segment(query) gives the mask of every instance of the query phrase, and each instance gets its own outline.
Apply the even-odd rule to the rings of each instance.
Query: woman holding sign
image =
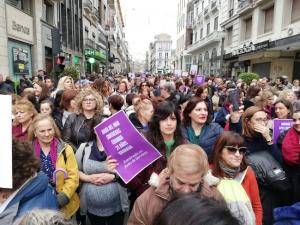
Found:
[[[152,173],[159,173],[167,166],[167,162],[172,151],[178,146],[182,144],[186,143],[186,141],[182,136],[180,128],[180,117],[178,112],[175,106],[172,102],[168,101],[160,102],[154,112],[152,119],[149,124],[149,130],[146,134],[146,137],[151,144],[162,154],[162,157],[150,165],[146,168],[136,177],[127,185],[132,191],[132,197],[131,201],[134,202],[135,198],[142,194],[145,190],[149,187],[148,182]]]
[[[103,146],[93,131],[90,141],[85,143],[82,143],[76,153],[76,157],[79,171],[79,177],[82,184],[80,192],[80,210],[81,220],[83,220],[87,215],[92,225],[112,225],[123,224],[125,212],[128,211],[128,203],[127,190],[119,183],[121,183],[114,172],[117,165],[115,161],[107,157]],[[102,121],[95,119],[92,126],[95,127]]]

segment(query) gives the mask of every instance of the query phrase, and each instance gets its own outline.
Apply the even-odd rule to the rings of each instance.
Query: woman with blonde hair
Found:
[[[130,120],[133,124],[140,132],[145,133],[149,130],[148,124],[150,121],[153,115],[154,110],[152,102],[147,98],[143,98],[139,97],[140,98],[136,98],[133,104],[134,106],[135,113],[132,113],[129,117]]]
[[[63,132],[63,138],[65,141],[73,146],[75,151],[79,146],[81,144],[88,141],[93,128],[91,126],[91,122],[93,118],[98,117],[102,118],[103,104],[102,98],[94,89],[88,88],[80,91],[74,100],[75,102],[75,112],[69,115],[64,125]]]
[[[35,116],[38,114],[34,106],[30,101],[23,99],[16,101],[16,102],[13,107],[13,112],[14,118],[12,130],[12,134],[14,138],[24,142],[27,141],[28,130]]]
[[[267,113],[268,119],[270,119],[272,118],[272,114],[273,106],[275,98],[274,94],[270,91],[266,90],[267,91],[261,91],[263,92],[259,93],[259,96],[255,97],[254,103],[255,101],[255,106],[262,108],[264,111],[265,112]]]
[[[58,84],[56,89],[51,95],[51,97],[55,98],[56,97],[56,93],[61,90],[70,90],[75,89],[74,81],[72,77],[70,76],[64,76],[59,79]]]
[[[50,183],[56,190],[57,194],[56,196],[59,207],[66,217],[69,218],[75,214],[79,207],[79,198],[76,192],[76,190],[79,184],[79,179],[77,162],[72,147],[64,142],[60,138],[60,132],[52,117],[47,115],[38,114],[31,125],[28,137],[33,143],[35,154],[40,160],[41,164],[41,170],[49,177]]]

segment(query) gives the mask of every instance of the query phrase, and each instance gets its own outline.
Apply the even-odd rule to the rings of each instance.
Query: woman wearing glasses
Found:
[[[270,130],[267,125],[268,123],[267,113],[261,108],[254,106],[250,106],[244,113],[242,119],[243,136],[245,140],[245,145],[247,148],[247,153],[249,158],[259,152],[263,152],[264,151],[271,154],[275,159],[280,160],[277,147],[273,144],[273,140],[270,134]],[[263,209],[264,214],[263,219],[263,224],[273,224],[273,209],[282,203],[282,199],[278,199],[284,194],[275,190],[261,182],[259,178],[261,177],[264,179],[266,179],[264,174],[260,174],[255,171],[258,182]],[[256,160],[252,160],[253,165],[259,162]]]
[[[75,102],[75,112],[68,116],[63,129],[63,137],[66,142],[74,146],[75,152],[79,145],[88,141],[93,128],[91,126],[91,122],[93,118],[97,117],[101,117],[103,107],[103,103],[101,98],[98,93],[94,90],[90,88],[84,89],[78,94],[74,100]]]
[[[241,135],[231,131],[224,131],[218,138],[215,143],[213,151],[212,160],[212,171],[213,175],[221,179],[232,179],[240,182],[248,197],[251,204],[251,208],[249,205],[249,212],[247,222],[255,219],[256,225],[262,225],[262,216],[263,212],[259,195],[258,185],[253,171],[246,163],[245,154],[247,149],[244,145],[244,140]],[[242,217],[247,219],[246,212]],[[236,216],[234,212],[232,214]]]

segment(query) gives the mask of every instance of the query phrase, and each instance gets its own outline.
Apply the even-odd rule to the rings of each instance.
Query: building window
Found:
[[[300,0],[293,0],[292,5],[292,12],[291,19],[291,23],[293,23],[300,20]]]
[[[163,58],[162,57],[162,53],[159,53],[159,59]]]
[[[245,40],[247,40],[251,38],[252,34],[252,17],[250,18],[245,20]]]
[[[229,4],[228,2],[229,8],[229,18],[233,16],[234,8],[234,0],[229,0]]]
[[[168,59],[168,53],[165,53],[165,58]]]
[[[49,1],[45,0],[43,2],[43,20],[50,24],[53,24],[53,20],[54,16],[53,14],[54,8],[53,6]]]
[[[194,43],[197,42],[197,31],[195,31],[194,36]]]
[[[211,34],[210,33],[210,23],[208,23],[207,26],[207,35]]]
[[[13,6],[22,11],[26,12],[27,14],[31,14],[32,12],[32,4],[31,2],[33,1],[23,0],[7,0],[7,4],[8,3]]]
[[[264,33],[271,32],[273,29],[273,24],[274,10],[274,6],[271,7],[265,10],[265,18]],[[299,15],[299,12],[298,13]]]
[[[227,46],[231,46],[232,44],[233,29],[233,27],[231,27],[227,29],[227,40],[226,44]]]
[[[218,29],[218,18],[217,16],[214,20],[214,31],[217,31]]]
[[[200,31],[200,39],[204,38],[203,37],[203,28],[201,28]]]

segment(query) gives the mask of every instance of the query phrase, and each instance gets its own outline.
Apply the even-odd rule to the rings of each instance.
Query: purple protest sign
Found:
[[[205,76],[203,75],[196,75],[194,79],[194,83],[198,85],[202,85],[205,81]]]
[[[274,119],[273,122],[273,142],[276,143],[277,141],[277,139],[281,133],[287,130],[291,127],[292,127],[293,121],[292,119]]]
[[[119,165],[116,169],[118,174],[126,184],[145,168],[156,160],[161,157],[160,152],[151,145],[137,130],[132,124],[129,120],[124,112],[120,111],[103,122],[94,128],[97,135],[101,141],[107,155],[111,155],[113,159],[117,160]]]

